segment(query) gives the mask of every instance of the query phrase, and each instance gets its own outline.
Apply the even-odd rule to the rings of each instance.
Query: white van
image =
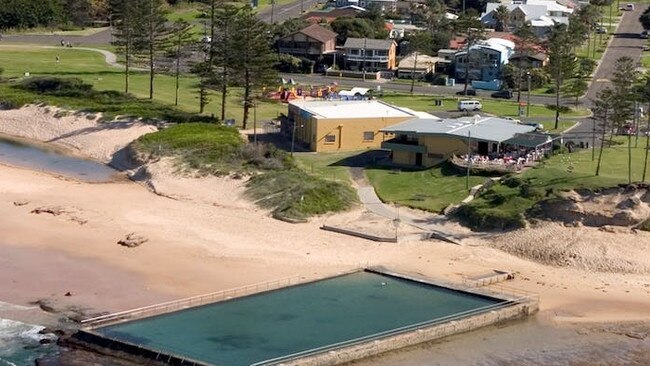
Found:
[[[630,3],[629,3],[624,6],[622,6],[621,5],[620,10],[625,11],[634,11],[635,9],[635,8],[634,4]]]
[[[462,100],[458,102],[458,110],[461,111],[478,111],[482,109],[482,105],[480,101],[474,100]]]

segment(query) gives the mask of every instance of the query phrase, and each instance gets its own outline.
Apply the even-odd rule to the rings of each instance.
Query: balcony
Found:
[[[422,154],[426,153],[426,146],[418,145],[418,141],[410,141],[403,139],[396,138],[394,139],[388,140],[381,143],[381,148],[393,151],[403,151],[415,153],[422,153]]]
[[[363,55],[356,55],[346,54],[346,57],[348,61],[362,62],[369,62],[388,63],[389,61],[389,57],[387,56],[370,56],[368,55],[364,57]]]

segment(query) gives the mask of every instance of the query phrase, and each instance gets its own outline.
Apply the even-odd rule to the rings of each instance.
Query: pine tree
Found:
[[[130,69],[133,57],[141,48],[143,43],[142,36],[144,32],[141,15],[139,12],[141,9],[140,4],[141,0],[111,0],[110,5],[111,15],[113,23],[113,40],[112,44],[117,47],[117,51],[123,55],[125,60],[125,93],[129,93],[129,81]]]
[[[167,48],[174,51],[175,65],[175,106],[178,106],[179,100],[179,90],[180,70],[181,60],[184,55],[184,49],[191,41],[192,36],[191,32],[192,28],[190,24],[181,20],[173,23],[172,32],[173,37],[170,38],[170,42],[168,43]]]
[[[250,107],[252,107],[254,98],[254,93],[277,80],[277,73],[274,67],[277,58],[270,48],[270,33],[267,25],[258,19],[250,6],[244,6],[236,20],[238,32],[233,36],[234,44],[233,51],[239,59],[234,66],[234,71],[239,85],[244,88],[244,111],[242,124],[244,129],[246,129]]]
[[[562,86],[565,80],[570,79],[575,68],[575,56],[572,52],[572,41],[567,26],[563,24],[556,24],[553,27],[546,43],[547,52],[549,59],[549,63],[548,67],[549,73],[554,80],[556,96],[555,111],[555,129],[557,129],[559,124],[560,104],[560,95]]]
[[[601,122],[602,131],[601,140],[601,145],[598,157],[595,175],[599,176],[606,136],[606,134],[609,128],[609,124],[614,105],[615,94],[610,88],[606,88],[598,93],[597,98],[593,103],[592,111],[594,115],[594,119]]]
[[[229,88],[233,82],[232,77],[234,72],[235,64],[239,61],[240,52],[235,46],[235,35],[242,30],[239,22],[240,8],[229,4],[226,4],[214,10],[213,17],[212,38],[210,50],[210,63],[217,73],[213,79],[214,86],[220,90],[221,96],[221,119],[224,120],[226,113],[226,102]]]
[[[166,25],[166,20],[163,8],[163,0],[138,0],[140,7],[140,13],[144,16],[142,20],[144,24],[145,34],[140,48],[146,50],[146,58],[149,68],[149,99],[153,99],[154,93],[155,63],[155,59],[159,52],[163,50],[167,41],[170,36],[170,30]]]
[[[631,162],[632,158],[632,142],[631,133],[627,127],[628,121],[633,118],[634,112],[634,102],[636,98],[635,91],[633,86],[638,77],[634,61],[630,57],[624,56],[617,59],[615,64],[614,75],[612,82],[614,89],[615,100],[614,105],[614,111],[612,115],[612,122],[613,128],[626,131],[628,139],[628,183],[631,183],[632,170],[632,166]]]

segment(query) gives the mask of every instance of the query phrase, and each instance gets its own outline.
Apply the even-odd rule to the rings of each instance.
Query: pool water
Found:
[[[203,306],[158,316],[95,329],[101,335],[140,345],[147,348],[216,365],[231,366],[242,366],[399,328],[496,304],[503,301],[370,272],[357,272],[352,274]]]
[[[21,141],[0,136],[0,161],[13,165],[60,175],[87,182],[107,182],[114,179],[118,171],[106,165],[101,163],[65,155],[57,151],[39,146],[27,144]]]

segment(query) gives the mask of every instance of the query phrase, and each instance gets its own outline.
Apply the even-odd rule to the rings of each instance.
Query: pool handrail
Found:
[[[162,314],[175,307],[178,308],[207,304],[215,301],[219,299],[223,300],[235,296],[241,291],[244,295],[248,295],[267,290],[280,288],[280,285],[287,286],[305,277],[297,275],[289,277],[247,285],[189,297],[165,302],[99,316],[82,320],[80,323],[84,325],[94,326],[115,320],[119,320],[132,315],[139,313],[143,314],[150,313]],[[256,289],[252,292],[246,292],[254,289]],[[278,287],[271,287],[272,284]],[[230,297],[225,295],[231,294]]]
[[[335,350],[345,347],[359,344],[370,341],[374,341],[435,325],[453,321],[506,307],[518,303],[524,303],[530,301],[539,302],[539,294],[532,294],[512,300],[505,300],[499,303],[465,311],[451,315],[397,328],[365,336],[354,339],[328,345],[270,359],[257,362],[250,365],[251,366],[275,365],[284,362],[291,361],[308,356]]]

